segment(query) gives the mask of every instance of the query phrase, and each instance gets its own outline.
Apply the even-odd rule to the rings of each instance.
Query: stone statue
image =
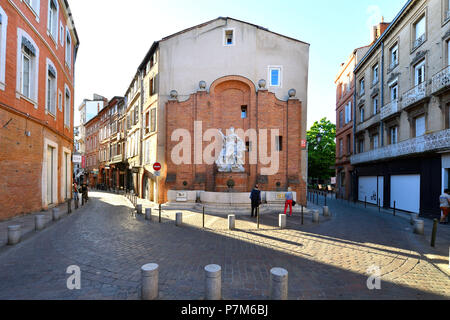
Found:
[[[223,140],[223,148],[216,162],[219,172],[245,172],[244,164],[245,158],[245,145],[242,139],[235,133],[235,129],[233,127],[229,130],[230,134],[227,136],[224,135],[220,129],[219,131]]]

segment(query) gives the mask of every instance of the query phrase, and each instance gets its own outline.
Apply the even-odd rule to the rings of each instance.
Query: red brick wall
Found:
[[[278,100],[273,93],[263,90],[257,92],[253,83],[246,78],[235,76],[228,76],[217,80],[212,84],[209,93],[200,91],[192,95],[188,100],[183,102],[169,101],[166,106],[166,163],[163,167],[162,177],[164,182],[168,174],[176,174],[176,182],[160,185],[159,200],[164,203],[167,199],[167,191],[187,189],[192,190],[220,191],[216,185],[216,174],[217,170],[214,165],[200,164],[194,164],[194,121],[202,121],[202,133],[209,129],[221,129],[224,134],[230,128],[247,130],[251,128],[256,130],[267,129],[270,137],[270,130],[279,129],[280,134],[283,138],[283,148],[280,154],[280,165],[278,173],[267,177],[267,183],[260,183],[261,189],[267,191],[286,190],[289,185],[300,194],[299,199],[302,204],[306,202],[306,184],[301,178],[301,155],[300,142],[301,132],[306,129],[301,127],[301,102],[295,99],[284,101]],[[178,129],[185,129],[191,133],[191,164],[175,165],[171,158],[172,149],[180,142],[171,141],[172,133]],[[241,174],[235,175],[239,185],[235,191],[250,191],[261,172],[261,164],[249,165],[249,153],[246,153],[245,170],[247,177],[244,187]],[[241,105],[247,105],[247,119],[241,119]],[[204,142],[202,151],[211,143]],[[267,153],[271,155],[270,142]],[[187,186],[182,185],[184,181],[188,182]],[[275,186],[278,181],[281,187]],[[300,195],[305,192],[305,196]]]
[[[6,48],[6,62],[5,91],[0,90],[0,160],[0,173],[2,177],[0,184],[0,193],[5,196],[0,197],[0,221],[17,215],[46,209],[42,199],[42,177],[44,138],[48,138],[58,144],[58,202],[62,202],[60,192],[62,180],[62,154],[63,146],[73,151],[73,109],[74,99],[73,76],[73,68],[68,68],[65,63],[65,46],[61,46],[58,39],[56,44],[47,33],[47,17],[48,1],[41,0],[39,21],[24,2],[14,1],[16,8],[8,1],[1,0],[0,5],[8,17]],[[17,34],[18,28],[23,29],[33,40],[39,48],[38,98],[36,110],[33,104],[25,99],[16,97],[17,42]],[[64,104],[60,112],[57,98],[56,119],[45,112],[46,94],[46,61],[47,57],[54,63],[57,73],[57,95],[60,90],[64,97],[65,84],[69,87],[71,94],[71,124],[69,128],[64,128]],[[60,5],[58,24],[58,36],[59,34],[59,22],[62,18],[65,28],[67,24],[61,0]],[[72,34],[72,46],[76,41],[74,34]],[[25,135],[25,131],[31,131],[30,137]],[[18,11],[20,9],[26,20]]]

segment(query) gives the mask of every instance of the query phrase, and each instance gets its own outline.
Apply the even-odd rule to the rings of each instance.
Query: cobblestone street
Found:
[[[439,226],[442,237],[436,249],[427,246],[428,236],[414,235],[408,220],[369,209],[329,199],[332,218],[325,220],[321,215],[321,224],[312,224],[310,214],[306,214],[304,226],[298,214],[287,219],[288,228],[284,230],[277,229],[278,213],[262,215],[260,230],[256,225],[256,219],[237,216],[236,231],[227,230],[225,217],[207,216],[203,231],[201,212],[184,211],[183,227],[176,227],[174,221],[175,211],[163,211],[162,224],[158,223],[157,212],[153,211],[153,222],[146,221],[142,215],[136,216],[130,202],[123,196],[109,193],[91,192],[88,204],[59,222],[38,233],[34,232],[17,246],[0,246],[0,299],[140,299],[140,267],[147,263],[159,263],[160,299],[204,299],[204,266],[214,263],[222,266],[223,299],[268,299],[269,272],[272,267],[282,267],[289,271],[289,299],[450,299],[450,284],[448,264],[448,226]],[[81,290],[68,290],[66,268],[77,264],[81,269]],[[381,267],[381,290],[369,290],[366,285],[369,275],[366,270],[373,265]]]

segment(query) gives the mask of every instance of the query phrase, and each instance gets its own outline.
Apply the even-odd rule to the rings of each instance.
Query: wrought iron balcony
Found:
[[[422,35],[414,41],[414,48],[416,48],[420,46],[424,41],[425,43],[425,34]]]
[[[432,92],[433,94],[444,89],[448,88],[450,85],[450,66],[448,66],[436,74],[432,77]]]
[[[403,94],[403,99],[402,104],[403,102],[403,108],[405,108],[427,97],[427,86],[426,81],[425,81],[408,91]]]
[[[426,152],[450,150],[450,129],[447,129],[404,141],[399,143],[376,149],[363,153],[357,154],[351,157],[351,161],[352,165],[375,161],[384,160],[401,156],[414,155]]]
[[[390,116],[400,111],[401,110],[399,104],[398,100],[394,100],[392,101],[381,108],[381,120],[385,119]]]

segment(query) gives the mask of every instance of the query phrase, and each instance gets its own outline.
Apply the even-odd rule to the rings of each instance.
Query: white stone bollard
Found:
[[[56,221],[60,219],[61,217],[60,212],[58,208],[53,208],[52,211],[52,215],[53,221]]]
[[[415,220],[419,218],[419,214],[415,213],[411,213],[410,220],[410,224],[413,225],[414,225],[415,221]]]
[[[319,223],[319,212],[320,211],[316,210],[314,212],[313,210],[312,219],[313,223]]]
[[[22,234],[21,229],[21,225],[14,225],[12,226],[8,226],[8,244],[10,245],[14,245],[20,242]]]
[[[152,209],[150,208],[146,208],[145,211],[145,219],[151,221],[152,219]]]
[[[142,214],[142,204],[137,204],[136,206],[137,214]]]
[[[414,221],[414,233],[421,235],[424,235],[424,221],[422,220],[417,219],[415,220]]]
[[[36,215],[35,218],[35,230],[39,231],[45,228],[45,215]]]
[[[218,265],[213,264],[205,266],[205,300],[221,300],[222,296],[221,283],[221,267]]]
[[[183,216],[182,212],[177,212],[176,215],[176,226],[181,226],[182,224],[182,214]]]
[[[228,215],[228,229],[231,230],[235,230],[235,223],[236,219],[235,215]]]
[[[323,209],[323,216],[327,217],[331,216],[330,215],[329,207],[328,206],[324,206]]]
[[[286,227],[286,215],[284,214],[279,214],[279,226],[281,229],[285,229]]]
[[[270,300],[288,300],[288,271],[282,268],[272,268],[270,271]]]
[[[159,268],[158,264],[151,263],[145,265],[141,267],[141,276],[142,280],[141,295],[141,300],[154,300],[158,297],[159,293]]]

